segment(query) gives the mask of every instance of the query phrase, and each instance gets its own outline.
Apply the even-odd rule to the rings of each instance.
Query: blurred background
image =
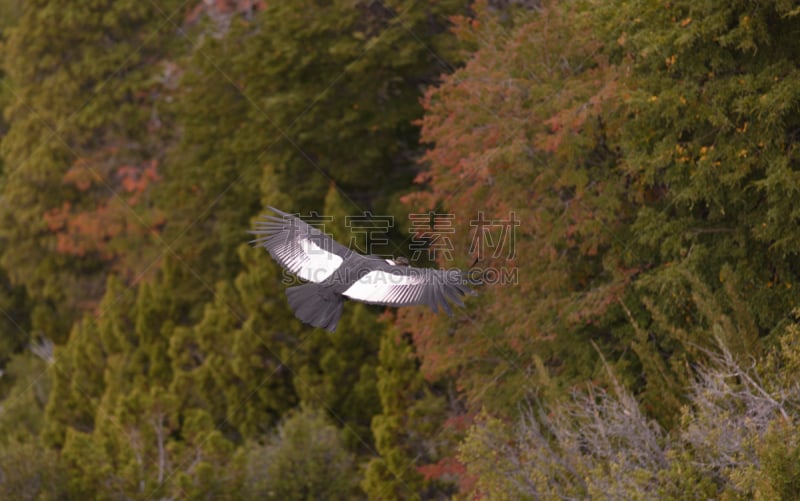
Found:
[[[788,1],[410,0],[0,0],[0,422],[0,496],[4,499],[651,499],[655,498],[794,499],[800,489],[800,260],[800,67],[800,10]],[[367,245],[358,216],[388,218],[373,253],[413,258],[416,266],[479,268],[487,283],[452,318],[418,307],[395,310],[349,302],[335,335],[302,325],[287,306],[283,272],[246,234],[267,205],[325,221],[325,230],[342,242]]]

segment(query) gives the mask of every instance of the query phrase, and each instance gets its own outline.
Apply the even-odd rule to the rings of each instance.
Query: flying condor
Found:
[[[307,224],[294,215],[269,207],[276,215],[263,215],[251,233],[258,237],[251,243],[263,246],[282,267],[309,282],[286,289],[288,301],[297,318],[305,323],[334,332],[341,316],[345,299],[395,307],[415,305],[428,305],[435,313],[440,308],[452,315],[448,300],[463,306],[460,296],[475,293],[465,285],[464,277],[460,270],[444,270],[410,267],[405,259],[385,259],[371,255],[362,255],[340,244],[321,231]]]

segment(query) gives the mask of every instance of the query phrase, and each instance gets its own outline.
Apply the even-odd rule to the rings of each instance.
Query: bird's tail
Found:
[[[334,332],[342,314],[344,300],[340,295],[327,291],[316,283],[308,283],[288,288],[286,292],[289,304],[298,319],[305,323]]]

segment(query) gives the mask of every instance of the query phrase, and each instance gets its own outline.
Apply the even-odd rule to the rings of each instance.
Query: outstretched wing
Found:
[[[407,266],[396,266],[386,265],[370,271],[342,293],[349,298],[372,304],[380,304],[394,307],[416,305],[427,305],[436,313],[440,307],[450,315],[452,313],[448,304],[448,300],[463,306],[460,296],[476,294],[465,283],[462,272],[458,270],[443,270],[418,268]]]
[[[266,215],[256,222],[255,229],[249,232],[259,237],[251,242],[263,246],[278,263],[287,270],[305,280],[318,283],[332,275],[351,251],[321,231],[307,224],[297,217],[274,208],[268,207],[280,217]]]

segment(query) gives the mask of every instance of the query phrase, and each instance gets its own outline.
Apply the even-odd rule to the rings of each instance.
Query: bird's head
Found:
[[[409,261],[406,257],[402,256],[400,256],[393,259],[393,260],[396,265],[403,266],[409,266]]]

